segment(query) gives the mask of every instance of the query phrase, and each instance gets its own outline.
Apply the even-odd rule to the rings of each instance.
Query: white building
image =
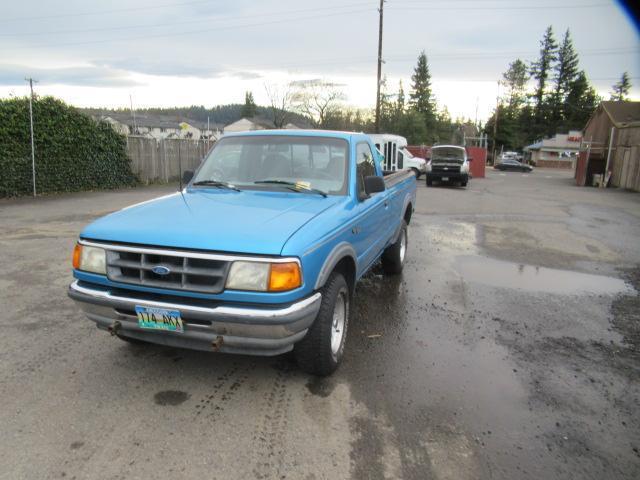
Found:
[[[224,127],[224,133],[228,133],[248,131],[262,130],[269,129],[273,129],[276,127],[272,123],[266,120],[256,117],[250,118],[243,118]]]
[[[571,131],[567,134],[557,134],[553,137],[541,140],[523,148],[525,160],[539,167],[566,168],[573,168],[582,140],[582,132],[577,130]]]

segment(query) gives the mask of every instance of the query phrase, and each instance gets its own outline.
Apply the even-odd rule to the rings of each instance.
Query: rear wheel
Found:
[[[321,290],[322,296],[321,305],[317,317],[304,338],[294,346],[294,354],[299,367],[304,371],[311,374],[322,376],[326,376],[334,372],[339,365],[343,357],[349,321],[350,299],[350,290],[344,277],[339,272],[333,272],[325,285]]]
[[[382,266],[385,273],[393,275],[398,274],[402,272],[407,249],[408,244],[407,225],[403,219],[399,235],[395,243],[388,247],[384,252],[382,256]]]

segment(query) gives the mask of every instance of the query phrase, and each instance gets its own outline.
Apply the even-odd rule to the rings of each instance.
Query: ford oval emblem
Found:
[[[162,276],[167,275],[171,272],[170,269],[164,266],[160,265],[152,267],[152,270],[155,274],[160,275]]]

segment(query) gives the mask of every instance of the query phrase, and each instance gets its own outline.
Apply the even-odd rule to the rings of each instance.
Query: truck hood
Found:
[[[187,249],[256,254],[279,255],[287,239],[308,221],[337,203],[340,197],[332,196],[325,198],[318,195],[303,193],[244,190],[240,192],[225,190],[202,189],[173,194],[131,206],[98,219],[83,230],[81,237],[87,239]]]

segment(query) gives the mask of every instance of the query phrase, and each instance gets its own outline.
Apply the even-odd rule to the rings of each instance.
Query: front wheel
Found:
[[[406,222],[403,219],[399,235],[395,243],[386,248],[382,256],[382,266],[385,273],[393,275],[402,273],[408,243],[407,226]]]
[[[304,338],[294,346],[294,354],[299,367],[307,373],[322,376],[330,375],[337,369],[342,359],[344,352],[349,320],[350,304],[350,291],[347,283],[343,275],[337,272],[333,272],[325,285],[321,290],[322,296],[321,305],[317,317]]]
[[[420,172],[417,168],[411,167],[411,169],[414,173],[416,177],[416,179],[419,179],[420,177]]]

